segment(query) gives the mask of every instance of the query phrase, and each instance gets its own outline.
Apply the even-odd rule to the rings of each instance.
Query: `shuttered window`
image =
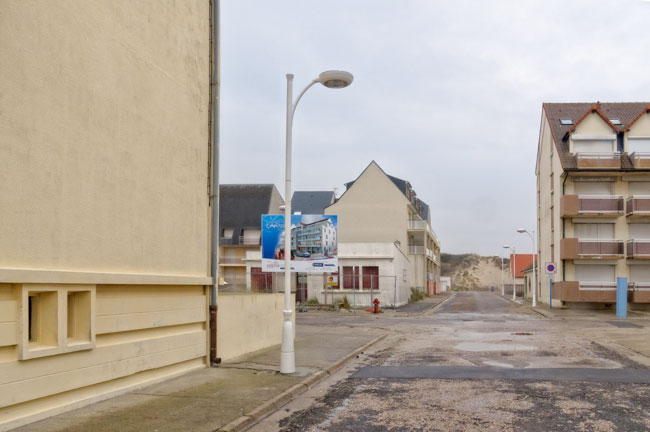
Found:
[[[612,195],[614,191],[614,183],[612,182],[581,181],[579,182],[575,182],[575,191],[577,195]]]
[[[575,236],[581,240],[614,240],[614,223],[575,223],[574,228]]]
[[[599,265],[577,264],[575,266],[575,275],[577,281],[584,282],[615,282],[615,265]]]

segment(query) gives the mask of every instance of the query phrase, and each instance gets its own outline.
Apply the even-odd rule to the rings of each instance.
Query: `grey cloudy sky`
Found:
[[[288,1],[235,0],[221,2],[222,119],[221,134],[221,183],[274,183],[284,196],[284,134],[287,72],[295,74],[294,94],[298,92],[323,70],[344,68],[356,76],[352,87],[333,91],[320,86],[312,88],[301,101],[294,121],[293,190],[344,190],[343,183],[355,179],[373,158],[387,173],[410,181],[419,197],[432,207],[432,226],[441,239],[443,252],[460,253],[502,254],[504,242],[517,246],[518,252],[530,252],[530,239],[515,232],[516,227],[535,228],[535,160],[542,102],[649,101],[650,41],[646,34],[650,21],[650,2],[639,0],[518,0],[391,1],[377,0]]]

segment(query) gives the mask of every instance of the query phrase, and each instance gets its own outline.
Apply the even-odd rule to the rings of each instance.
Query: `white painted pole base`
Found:
[[[282,340],[280,366],[280,372],[284,374],[296,373],[295,360],[293,325],[291,320],[292,314],[292,310],[283,310],[283,314],[284,318]]]

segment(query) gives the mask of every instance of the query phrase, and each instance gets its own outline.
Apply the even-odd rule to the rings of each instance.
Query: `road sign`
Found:
[[[555,274],[556,272],[557,266],[555,262],[548,262],[546,263],[545,272],[548,274]]]

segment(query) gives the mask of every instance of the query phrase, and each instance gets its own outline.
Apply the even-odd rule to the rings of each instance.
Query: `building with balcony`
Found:
[[[325,214],[338,215],[338,235],[339,271],[335,276],[338,282],[331,295],[341,297],[346,294],[350,299],[354,292],[357,305],[369,305],[373,298],[379,298],[382,305],[400,305],[407,302],[412,290],[424,291],[433,294],[441,291],[440,278],[440,242],[431,227],[429,206],[418,197],[409,182],[386,174],[373,160],[364,171],[353,181],[347,183],[345,192],[335,202],[324,209]],[[323,298],[323,284],[314,283],[314,289],[310,288],[310,297]]]
[[[244,291],[259,291],[268,292],[279,283],[274,279],[272,273],[261,272],[261,215],[266,214],[281,214],[284,201],[275,186],[271,184],[228,184],[220,186],[220,236],[219,243],[220,247],[219,260],[220,287],[223,292]]]
[[[543,271],[545,262],[557,262],[558,273],[554,277],[552,296],[554,306],[571,306],[577,303],[590,303],[595,307],[614,303],[616,298],[616,277],[628,277],[629,300],[635,308],[650,302],[650,104],[644,103],[545,103],[543,107],[536,165],[539,262],[538,298],[545,303],[550,302],[548,280]]]

